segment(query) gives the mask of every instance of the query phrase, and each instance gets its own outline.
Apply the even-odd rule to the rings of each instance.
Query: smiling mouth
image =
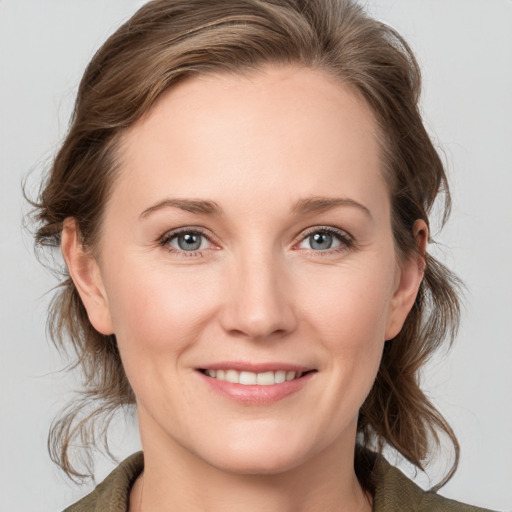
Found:
[[[220,370],[200,369],[201,373],[207,376],[217,380],[229,382],[234,384],[268,386],[299,379],[315,370],[300,372],[302,371],[290,371],[282,370],[257,373],[246,371],[240,371],[233,369]]]

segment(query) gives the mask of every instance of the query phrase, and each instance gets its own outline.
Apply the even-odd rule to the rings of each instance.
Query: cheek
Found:
[[[345,397],[352,396],[357,407],[361,405],[372,385],[379,367],[385,341],[386,315],[386,309],[377,297],[352,295],[351,293],[341,294],[336,307],[324,308],[323,325],[328,326],[324,330],[323,340],[330,357],[329,365],[338,380],[341,392]]]
[[[125,358],[129,356],[159,357],[163,352],[181,353],[191,342],[198,338],[215,311],[217,300],[213,279],[202,279],[200,271],[193,274],[186,269],[174,269],[170,267],[153,268],[145,264],[138,264],[134,261],[119,266],[109,272],[110,280],[107,286],[109,305],[116,335],[122,354]]]
[[[372,266],[359,266],[341,267],[337,269],[330,269],[324,275],[317,273],[309,284],[305,282],[300,296],[304,297],[304,304],[302,308],[309,320],[333,344],[332,348],[338,351],[353,350],[364,350],[366,346],[384,340],[392,293],[392,270],[388,273],[384,273]],[[310,293],[304,293],[307,288]]]
[[[393,290],[394,272],[394,260],[390,257],[388,263],[377,258],[375,265],[354,265],[332,269],[324,275],[317,273],[309,287],[311,291],[303,304],[304,319],[311,336],[316,336],[328,356],[326,366],[336,380],[332,387],[337,389],[337,394],[329,398],[342,402],[350,408],[358,409],[372,386],[379,367],[385,342],[387,322]],[[388,268],[389,272],[381,270]]]

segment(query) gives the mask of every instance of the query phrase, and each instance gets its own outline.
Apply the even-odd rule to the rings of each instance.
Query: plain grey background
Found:
[[[448,226],[436,237],[439,243],[432,251],[459,274],[469,287],[460,335],[449,355],[437,357],[426,370],[423,379],[430,395],[452,423],[462,445],[461,465],[454,479],[440,492],[448,497],[499,510],[512,510],[512,284],[512,201],[512,1],[500,0],[366,0],[371,12],[400,31],[412,45],[424,70],[423,109],[427,126],[444,153],[453,190],[454,210]],[[52,418],[80,384],[72,376],[59,372],[65,363],[45,338],[46,308],[50,295],[46,293],[57,282],[35,261],[29,237],[22,231],[22,214],[26,210],[21,193],[21,181],[32,170],[29,182],[33,187],[65,132],[79,78],[89,58],[109,34],[144,2],[133,0],[0,0],[0,432],[0,512],[58,511],[87,492],[91,487],[77,487],[65,480],[50,461],[46,451],[46,434]],[[138,448],[135,421],[118,422],[113,450],[121,459]],[[102,457],[98,459],[98,480],[114,466]],[[433,483],[446,465],[430,468]],[[423,474],[417,480],[424,486],[430,482]]]

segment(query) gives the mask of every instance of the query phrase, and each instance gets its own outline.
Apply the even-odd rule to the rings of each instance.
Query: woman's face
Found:
[[[395,254],[391,229],[389,193],[382,173],[375,123],[366,105],[349,90],[319,71],[290,66],[269,67],[245,77],[222,75],[192,78],[171,89],[123,138],[119,154],[121,166],[105,211],[97,262],[79,287],[92,322],[99,331],[116,335],[126,373],[136,396],[144,450],[184,455],[226,470],[245,473],[277,473],[324,455],[353,450],[358,412],[374,381],[385,341],[397,334],[414,299],[421,273],[417,260],[400,265]]]

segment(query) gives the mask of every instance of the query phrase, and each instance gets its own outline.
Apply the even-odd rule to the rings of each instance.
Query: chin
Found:
[[[231,437],[230,442],[218,445],[221,449],[207,450],[208,453],[198,454],[211,465],[221,470],[232,473],[248,475],[272,475],[284,473],[297,467],[314,455],[315,450],[313,446],[308,446],[304,441],[298,442],[288,436],[269,436],[261,435],[257,437],[244,436],[240,439]]]
[[[213,465],[222,471],[232,473],[243,475],[278,475],[292,470],[300,465],[305,458],[296,454],[279,454],[273,453],[271,457],[270,454],[249,454],[243,453],[225,454],[216,461],[212,461]]]

